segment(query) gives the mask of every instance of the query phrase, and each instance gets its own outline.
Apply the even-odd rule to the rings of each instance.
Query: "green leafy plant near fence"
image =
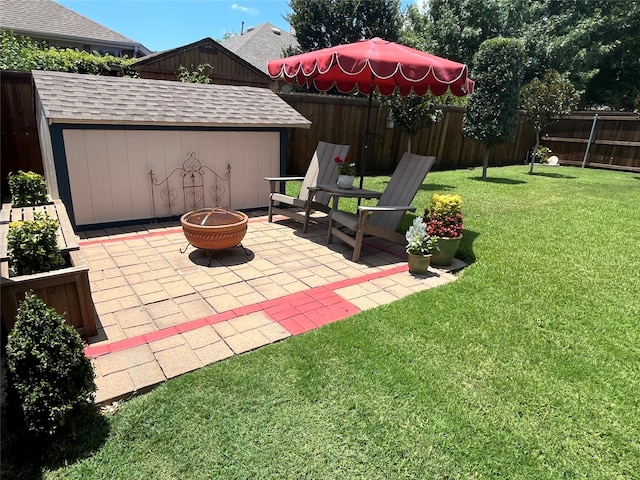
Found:
[[[25,275],[53,270],[62,266],[64,261],[57,244],[56,232],[59,227],[59,222],[46,215],[36,213],[33,220],[12,222],[9,226],[9,231],[7,236],[9,260],[12,273],[16,275]]]
[[[18,207],[42,205],[48,202],[46,181],[42,175],[32,172],[25,172],[21,170],[16,174],[10,174],[8,179],[11,195],[11,202],[14,207]]]
[[[20,305],[15,325],[9,336],[7,347],[7,362],[10,386],[14,400],[19,402],[26,426],[31,433],[39,437],[53,435],[59,428],[72,422],[74,409],[90,403],[96,390],[93,368],[89,360],[84,354],[82,340],[74,328],[66,325],[63,317],[33,294],[28,294]]]
[[[124,57],[118,57],[69,49],[61,49],[45,45],[41,45],[28,37],[16,36],[13,32],[2,30],[0,37],[1,41],[0,54],[0,70],[17,70],[21,71],[42,70],[101,75],[107,75],[113,72],[122,72],[125,76],[137,77],[138,73],[130,67],[137,60]]]

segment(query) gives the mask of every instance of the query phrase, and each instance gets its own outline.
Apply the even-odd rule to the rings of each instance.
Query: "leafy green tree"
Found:
[[[378,37],[391,41],[397,41],[401,30],[402,18],[400,7],[400,0],[290,0],[289,5],[292,11],[286,18],[293,28],[302,52],[306,52],[346,43],[352,43],[362,39]]]
[[[388,97],[380,96],[381,102],[389,108],[395,124],[409,137],[407,151],[411,153],[412,143],[412,137],[417,134],[423,129],[440,121],[443,115],[442,110],[437,106],[436,99],[431,93],[427,93],[423,98],[412,93],[406,97],[402,97],[400,94],[396,93]]]
[[[490,148],[495,145],[506,143],[512,140],[517,122],[517,114],[523,71],[522,65],[524,54],[524,49],[521,40],[500,37],[484,41],[481,45],[474,59],[475,69],[472,75],[476,82],[475,91],[471,96],[467,105],[467,111],[464,116],[462,129],[464,135],[471,137],[483,143],[486,148],[483,164],[482,178],[486,179]]]
[[[567,80],[555,70],[549,70],[542,79],[536,78],[521,88],[521,103],[520,107],[526,119],[536,130],[536,142],[533,152],[538,149],[541,130],[558,119],[569,115],[577,108],[579,101],[579,96],[572,83]],[[529,173],[533,173],[534,157],[532,153]]]
[[[433,25],[429,18],[425,15],[414,5],[409,5],[404,14],[404,20],[400,35],[399,42],[410,47],[426,52],[435,52],[435,43],[433,40]]]

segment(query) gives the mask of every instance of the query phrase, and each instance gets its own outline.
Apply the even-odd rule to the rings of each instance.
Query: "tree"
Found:
[[[400,0],[290,0],[289,5],[292,11],[286,18],[293,28],[302,52],[312,51],[346,43],[352,43],[362,39],[378,37],[391,41],[397,41],[399,37],[402,21],[400,9]]]
[[[535,78],[521,89],[521,108],[525,117],[532,125],[536,132],[536,140],[534,152],[539,148],[540,131],[558,119],[569,115],[577,108],[579,101],[579,96],[572,83],[567,80],[555,70],[549,70],[542,79]],[[533,173],[534,157],[532,152],[529,173]]]
[[[409,136],[407,151],[411,153],[412,137],[418,133],[423,129],[438,122],[442,117],[442,110],[437,107],[435,98],[431,93],[427,93],[423,98],[412,93],[408,96],[404,97],[397,93],[390,96],[381,97],[381,101],[389,108],[395,124],[405,133]]]
[[[484,41],[481,45],[474,59],[475,69],[472,76],[475,80],[475,91],[471,96],[467,105],[467,111],[464,116],[462,129],[464,135],[471,137],[483,143],[486,148],[483,164],[482,178],[486,180],[490,148],[495,145],[506,143],[512,140],[517,122],[517,112],[523,72],[522,65],[524,54],[522,42],[516,39],[500,37]]]
[[[186,67],[182,65],[179,66],[179,71],[177,76],[180,81],[184,83],[193,83],[210,84],[211,80],[209,76],[213,71],[213,68],[210,64],[206,63],[204,64],[198,64],[195,68],[191,64],[191,71]]]

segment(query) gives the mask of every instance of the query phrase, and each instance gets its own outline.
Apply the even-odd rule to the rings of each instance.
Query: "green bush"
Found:
[[[93,367],[84,353],[82,340],[74,328],[65,324],[63,317],[33,294],[29,293],[19,307],[14,327],[8,337],[7,352],[8,383],[20,404],[27,428],[32,434],[51,436],[62,426],[69,422],[75,409],[91,403],[96,390]]]
[[[18,207],[40,205],[48,203],[47,189],[47,185],[43,176],[39,174],[30,171],[26,172],[19,170],[17,174],[10,174],[8,180],[11,196],[11,202],[14,207]]]
[[[64,261],[57,244],[56,232],[59,226],[59,222],[45,214],[36,213],[33,220],[12,222],[9,226],[9,231],[7,237],[9,262],[11,271],[14,275],[26,275],[54,270],[62,266]]]

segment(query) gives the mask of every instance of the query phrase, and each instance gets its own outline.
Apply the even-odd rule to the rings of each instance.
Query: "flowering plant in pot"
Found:
[[[338,187],[343,188],[352,188],[354,177],[356,173],[356,169],[355,164],[350,162],[348,156],[342,159],[338,156],[334,157],[334,161],[337,165],[338,173],[339,175],[337,183]]]
[[[431,259],[431,263],[435,265],[447,265],[451,264],[457,250],[464,226],[462,212],[462,199],[460,195],[456,194],[436,194],[432,195],[429,207],[425,212],[424,218],[427,228],[427,233],[432,236],[437,238],[438,244],[438,250]]]
[[[428,269],[433,251],[438,249],[436,238],[429,235],[427,231],[427,227],[422,218],[416,217],[406,233],[405,237],[407,241],[406,251],[408,255],[409,272],[417,274],[424,274]]]

